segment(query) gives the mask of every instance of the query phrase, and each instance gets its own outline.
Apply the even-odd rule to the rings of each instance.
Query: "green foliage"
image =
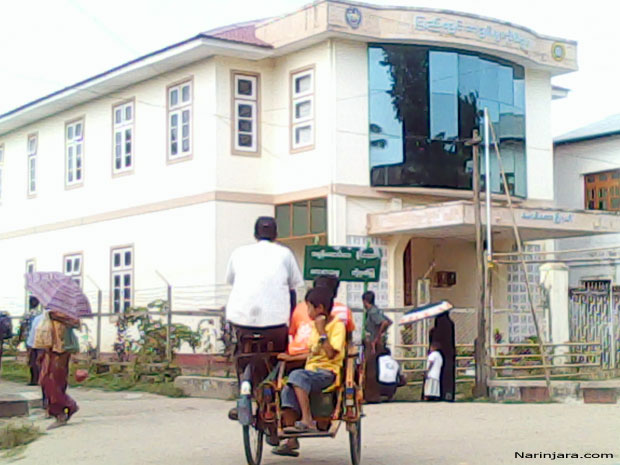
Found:
[[[162,317],[167,314],[168,302],[163,300],[158,300],[150,303],[147,307],[133,307],[118,316],[117,325],[117,340],[115,344],[115,349],[120,361],[127,361],[132,353],[137,355],[139,363],[146,363],[163,362],[166,358],[166,348],[167,330],[165,322],[161,319],[154,319],[150,313],[154,311],[160,313]],[[192,330],[188,325],[173,323],[170,328],[170,342],[172,352],[178,351],[183,343],[187,343],[195,353],[201,342],[201,332]],[[127,334],[130,327],[137,327],[139,335],[138,339],[133,339]]]

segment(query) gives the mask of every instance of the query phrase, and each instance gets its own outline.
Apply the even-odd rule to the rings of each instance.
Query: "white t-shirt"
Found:
[[[233,252],[229,261],[226,276],[226,282],[233,286],[226,308],[226,318],[231,322],[240,326],[265,327],[288,324],[290,317],[290,291],[303,285],[303,279],[294,255],[288,248],[265,240],[262,240],[254,244],[240,247]]]
[[[427,375],[428,378],[432,378],[438,380],[440,379],[441,370],[443,363],[443,359],[441,354],[437,351],[432,351],[429,355],[427,361],[426,367],[427,371],[433,361],[433,365]]]

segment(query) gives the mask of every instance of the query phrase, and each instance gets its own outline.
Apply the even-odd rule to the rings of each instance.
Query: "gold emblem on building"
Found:
[[[552,44],[551,52],[552,56],[555,61],[563,61],[566,55],[566,50],[564,44],[556,42]]]

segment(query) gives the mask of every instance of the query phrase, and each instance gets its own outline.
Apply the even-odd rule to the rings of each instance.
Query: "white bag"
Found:
[[[377,379],[380,384],[388,385],[392,386],[397,384],[399,379],[399,374],[400,368],[398,362],[391,357],[393,356],[387,354],[377,357]]]

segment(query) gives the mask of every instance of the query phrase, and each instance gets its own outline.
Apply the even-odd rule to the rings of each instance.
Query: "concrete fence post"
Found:
[[[548,297],[548,309],[549,319],[548,324],[551,343],[558,344],[569,342],[570,338],[569,321],[569,296],[568,283],[569,281],[567,265],[560,263],[547,263],[540,266],[540,283],[546,290]],[[554,355],[562,355],[569,352],[568,346],[555,347]],[[559,357],[555,356],[552,364],[565,364],[564,357]]]

